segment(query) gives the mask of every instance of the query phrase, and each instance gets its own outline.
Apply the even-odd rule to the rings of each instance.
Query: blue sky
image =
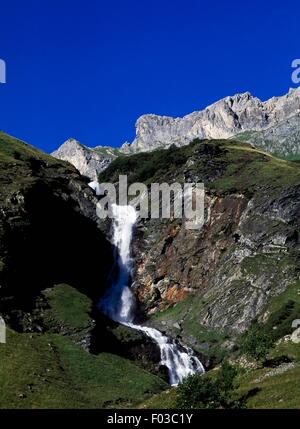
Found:
[[[109,1],[95,0],[0,0],[1,21],[0,34],[0,57],[7,63],[7,84],[0,84],[0,129],[18,137],[46,151],[53,150],[70,136],[89,146],[102,145],[118,146],[126,140],[133,140],[135,120],[142,114],[149,113],[179,116],[198,110],[226,95],[248,91],[263,99],[282,94],[295,85],[291,81],[291,63],[294,58],[300,58],[300,39],[299,35],[300,9],[299,1],[253,1],[150,0],[113,0]]]

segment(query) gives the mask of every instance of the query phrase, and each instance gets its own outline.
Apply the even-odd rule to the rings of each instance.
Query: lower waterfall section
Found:
[[[131,328],[142,332],[149,337],[157,344],[160,350],[161,358],[161,364],[168,368],[170,385],[176,385],[189,375],[196,373],[204,373],[204,367],[191,349],[183,346],[179,347],[174,340],[164,335],[156,329],[139,325],[133,323],[135,306],[135,300],[129,286],[131,281],[132,268],[131,249],[131,244],[133,228],[137,218],[137,214],[134,208],[130,205],[124,206],[113,205],[113,243],[116,249],[115,264],[111,280],[111,285],[100,301],[99,305],[99,309],[105,314],[113,320]]]
[[[156,329],[130,323],[126,323],[125,325],[143,332],[155,342],[156,342],[159,347],[161,355],[161,365],[168,367],[169,379],[170,385],[178,385],[183,379],[192,374],[197,373],[202,373],[205,371],[203,366],[190,348],[182,347],[183,351],[180,350],[174,340],[164,335]]]

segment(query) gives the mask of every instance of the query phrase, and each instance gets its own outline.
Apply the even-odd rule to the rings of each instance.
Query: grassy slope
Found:
[[[42,174],[47,168],[47,174],[49,177],[54,174],[57,175],[61,174],[63,175],[75,173],[75,170],[67,162],[60,161],[41,151],[31,146],[26,143],[4,133],[0,131],[0,187],[1,185],[0,200],[11,193],[17,191],[21,188],[25,188],[33,183],[36,179],[31,172],[35,169],[39,172],[36,174]]]
[[[189,145],[179,148],[171,148],[167,150],[158,150],[148,153],[141,153],[127,157],[121,157],[112,162],[106,170],[99,175],[100,182],[117,182],[119,174],[128,174],[128,183],[137,182],[149,183],[176,180],[180,182],[184,179],[183,173],[195,175],[200,180],[204,180],[206,187],[210,189],[215,189],[222,192],[246,190],[250,192],[259,188],[269,188],[275,191],[300,181],[300,170],[297,164],[280,159],[247,144],[231,140],[200,141],[196,140]],[[213,160],[208,165],[203,158],[202,152],[198,152],[204,144],[211,150]],[[220,169],[224,166],[226,167],[224,172],[214,179],[210,180],[216,170]],[[186,164],[191,156],[194,162],[187,167]]]
[[[0,408],[98,408],[118,406],[131,406],[151,393],[161,390],[163,384],[160,379],[149,374],[138,368],[129,361],[118,356],[105,353],[95,356],[90,354],[67,338],[57,334],[19,334],[9,330],[7,337],[7,344],[0,344],[0,357],[1,361],[0,374]]]
[[[243,394],[253,389],[257,389],[257,393],[248,399],[247,404],[249,408],[300,408],[300,344],[295,344],[290,341],[284,341],[280,340],[269,352],[268,358],[273,359],[283,357],[287,357],[294,363],[294,367],[283,373],[272,375],[262,379],[263,376],[270,372],[273,368],[261,368],[246,372],[239,380],[240,385],[236,394]],[[300,318],[299,305],[300,307],[300,284],[299,282],[292,285],[283,293],[271,301],[267,309],[270,314],[269,320],[272,319],[272,314],[274,314],[284,307],[287,302],[293,301],[298,308],[298,313],[291,318]],[[278,320],[278,325],[272,326],[268,329],[280,329],[280,325],[284,324],[286,320]],[[291,323],[289,319],[290,332],[292,332]]]
[[[69,327],[69,328],[82,329],[88,326],[90,321],[90,313],[92,309],[92,303],[90,299],[70,286],[65,284],[61,284],[51,289],[46,290],[43,294],[48,299],[49,309],[45,310],[44,316],[50,324],[56,325],[60,322]]]
[[[238,380],[239,386],[235,394],[236,396],[246,394],[250,391],[256,390],[255,394],[250,396],[246,403],[248,408],[300,408],[300,346],[291,342],[287,342],[276,346],[271,351],[269,357],[272,358],[283,356],[288,356],[293,362],[295,366],[280,374],[275,374],[262,378],[267,374],[271,374],[272,368],[264,368],[248,371]]]
[[[6,344],[0,344],[0,408],[91,408],[128,407],[133,406],[144,398],[161,390],[168,386],[161,379],[150,374],[137,367],[131,362],[121,357],[106,353],[95,355],[90,354],[70,339],[66,332],[84,330],[89,325],[90,319],[89,312],[92,304],[86,297],[67,285],[58,285],[54,289],[48,290],[44,293],[48,298],[48,305],[42,316],[49,322],[49,326],[64,326],[65,335],[56,334],[49,331],[43,334],[31,333],[17,333],[9,329]]]
[[[0,130],[0,162],[13,162],[19,164],[30,159],[36,159],[45,161],[51,164],[57,164],[59,161],[47,154],[31,146],[24,142],[6,134]]]
[[[228,165],[226,172],[221,178],[214,181],[212,186],[222,191],[231,190],[246,190],[250,191],[258,187],[268,187],[271,191],[275,191],[299,182],[300,176],[300,171],[297,165],[287,161],[275,157],[262,151],[253,148],[246,145],[236,143],[234,144],[227,144],[228,152],[225,159]]]
[[[235,382],[236,386],[235,390],[231,394],[231,400],[238,400],[243,397],[247,398],[244,407],[251,409],[300,409],[300,346],[289,341],[280,344],[274,347],[270,352],[269,357],[273,358],[285,356],[289,357],[295,366],[282,373],[273,372],[275,368],[263,368],[248,370],[243,370]],[[177,407],[177,389],[173,388],[154,395],[150,398],[140,403],[137,408],[156,409],[171,409]]]

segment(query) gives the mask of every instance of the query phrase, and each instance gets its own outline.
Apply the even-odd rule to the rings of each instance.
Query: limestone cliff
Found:
[[[131,144],[127,142],[118,149],[105,146],[97,146],[93,148],[89,148],[72,139],[67,140],[59,149],[51,154],[56,158],[69,161],[84,175],[94,181],[103,170],[118,156],[141,152],[148,152],[160,148],[167,148],[173,145],[181,147],[188,144],[194,139],[229,139],[234,137],[243,142],[251,143],[257,147],[269,152],[285,157],[300,154],[300,88],[290,90],[286,95],[279,97],[274,97],[264,102],[253,96],[248,92],[226,97],[209,106],[203,110],[196,111],[181,118],[148,114],[141,116],[136,123],[136,136]]]
[[[248,92],[226,97],[200,111],[196,111],[181,118],[174,118],[165,116],[149,115],[143,115],[136,122],[136,136],[131,145],[125,145],[122,150],[129,152],[149,151],[160,147],[165,148],[173,144],[180,146],[187,144],[196,138],[203,139],[226,139],[248,131],[255,132],[265,131],[267,135],[261,134],[261,138],[254,141],[261,148],[284,155],[300,153],[299,140],[289,139],[295,128],[299,134],[300,114],[300,88],[290,90],[288,94],[281,97],[274,97],[264,102],[253,96]],[[280,145],[279,135],[285,139],[285,144]],[[246,133],[243,140],[248,141]]]
[[[98,176],[109,164],[117,155],[114,153],[115,149],[106,147],[100,147],[91,149],[83,145],[74,139],[69,139],[55,151],[52,154],[53,157],[70,162],[84,176],[88,177],[92,181],[97,180]]]

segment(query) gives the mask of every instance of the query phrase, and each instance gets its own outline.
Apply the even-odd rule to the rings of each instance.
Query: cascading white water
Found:
[[[132,328],[143,332],[155,342],[156,342],[160,349],[161,357],[161,364],[166,366],[168,368],[170,383],[172,385],[178,385],[183,379],[192,374],[197,373],[203,373],[205,369],[197,357],[196,357],[191,349],[186,347],[182,347],[183,351],[180,351],[175,341],[169,338],[156,329],[130,323],[126,323],[126,325]]]
[[[112,319],[122,324],[145,333],[149,337],[159,346],[161,357],[161,364],[166,366],[169,372],[170,384],[175,386],[179,383],[186,377],[194,373],[204,373],[204,367],[191,349],[182,346],[178,347],[174,340],[164,335],[156,329],[142,326],[133,323],[134,311],[135,304],[134,297],[129,287],[132,269],[131,248],[131,243],[133,227],[137,219],[137,214],[134,207],[113,205],[113,244],[115,245],[117,253],[116,257],[115,276],[112,280],[112,285],[100,301],[99,306],[100,310]]]
[[[132,293],[129,287],[129,283],[132,269],[132,262],[130,252],[130,247],[133,227],[137,219],[137,215],[133,206],[119,206],[113,203],[112,207],[113,219],[113,244],[116,250],[115,263],[111,286],[101,300],[99,306],[100,310],[114,320],[121,323],[127,323],[132,322],[133,317],[134,301]]]

